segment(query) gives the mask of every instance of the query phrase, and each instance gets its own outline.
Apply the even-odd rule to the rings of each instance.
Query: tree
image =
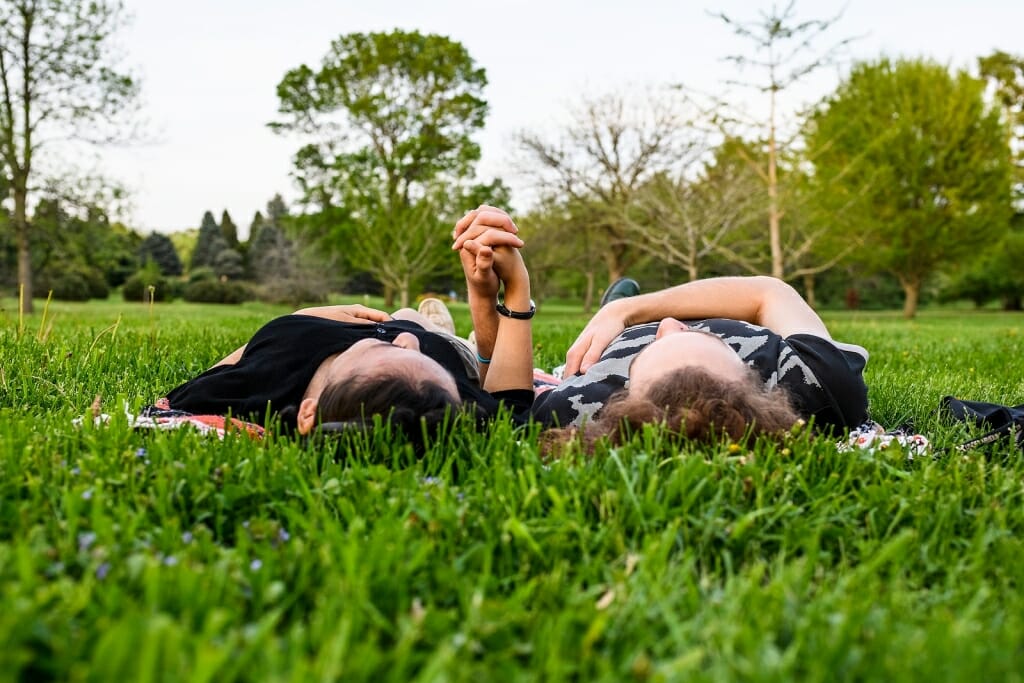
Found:
[[[820,204],[834,207],[868,236],[869,251],[864,261],[897,277],[904,291],[904,316],[915,316],[921,284],[929,275],[972,254],[1008,231],[1010,214],[1010,152],[999,110],[985,105],[982,82],[962,72],[953,77],[945,67],[925,60],[881,61],[856,65],[847,80],[815,115],[807,143],[814,166],[814,179]]]
[[[231,218],[229,212],[225,209],[222,213],[222,217],[220,223],[220,228],[222,236],[226,244],[229,248],[237,250],[239,242],[237,227]]]
[[[157,265],[162,275],[169,276],[180,276],[183,271],[182,263],[174,244],[168,236],[157,232],[153,232],[145,238],[139,248],[139,259],[140,265],[144,265],[147,261],[151,261]]]
[[[1024,57],[1014,56],[1002,51],[995,51],[993,54],[979,58],[979,71],[982,78],[986,80],[994,92],[996,101],[1003,111],[1011,134],[1011,141],[1015,174],[1014,179],[1014,194],[1020,211],[1024,213],[1024,208],[1020,204],[1024,199]]]
[[[620,278],[637,257],[623,219],[624,212],[642,186],[657,174],[688,167],[700,146],[686,136],[687,129],[681,109],[675,99],[666,93],[647,93],[646,97],[612,94],[585,100],[581,107],[572,113],[571,120],[554,141],[528,131],[518,134],[518,142],[530,165],[537,169],[538,189],[549,190],[553,187],[573,201],[588,205],[591,219],[596,221],[593,233],[600,242],[609,280]]]
[[[387,230],[388,246],[425,237],[438,249],[449,238],[449,230],[436,229],[436,221],[408,223],[427,206],[436,206],[434,199],[469,176],[481,152],[471,136],[482,128],[488,105],[481,97],[487,78],[462,45],[442,36],[395,30],[390,33],[357,33],[344,35],[333,42],[318,71],[304,65],[288,72],[278,86],[279,111],[285,120],[269,124],[277,133],[302,135],[307,142],[295,155],[296,175],[306,203],[323,213],[344,217],[351,242],[321,243],[335,251],[380,240],[379,230]],[[428,261],[391,262],[390,248],[372,255],[369,269],[377,275],[382,267],[397,273],[388,279],[408,283],[421,274]],[[408,253],[421,253],[420,246],[409,247]],[[420,272],[396,272],[415,266]]]
[[[762,189],[752,169],[746,164],[731,163],[729,149],[742,142],[727,140],[716,152],[714,160],[695,175],[659,173],[641,188],[625,213],[624,220],[638,247],[660,261],[684,268],[690,281],[698,279],[702,262],[710,256],[727,253],[732,261],[744,262],[750,270],[758,270],[746,263],[743,246],[737,243],[742,228],[756,221],[763,205]]]
[[[731,82],[735,84],[760,91],[768,96],[767,120],[756,121],[753,126],[761,131],[756,137],[763,139],[765,148],[763,159],[751,157],[747,160],[762,179],[767,189],[767,211],[771,275],[780,279],[793,276],[786,270],[786,258],[781,223],[788,206],[780,192],[779,175],[779,155],[792,141],[780,140],[779,105],[778,98],[783,92],[818,69],[834,62],[836,54],[854,39],[848,38],[839,41],[826,50],[818,51],[813,46],[840,18],[841,14],[828,19],[796,20],[795,0],[789,0],[783,8],[773,3],[771,10],[753,21],[739,21],[722,12],[712,14],[731,28],[736,35],[753,44],[754,56],[738,54],[725,57],[742,69],[753,69],[761,74],[760,80]],[[747,118],[715,112],[713,119],[725,130],[727,137],[743,137],[742,131],[735,130],[737,124],[744,128],[751,126]]]
[[[219,252],[228,247],[220,228],[210,211],[205,211],[198,233],[197,242],[192,254],[191,268],[208,267],[212,268]]]
[[[122,3],[118,0],[3,0],[0,4],[0,156],[9,176],[14,207],[13,222],[18,254],[18,280],[24,287],[24,311],[32,311],[31,228],[28,211],[33,182],[40,164],[43,141],[49,137],[74,138],[91,142],[104,141],[113,131],[105,125],[130,112],[138,92],[138,82],[118,69],[111,41],[121,25]]]
[[[289,213],[287,206],[279,194],[268,202],[266,219],[259,211],[255,214],[250,230],[248,245],[249,269],[251,278],[262,283],[291,278],[294,272],[294,248],[284,231],[283,224]]]
[[[243,258],[240,252],[230,247],[226,247],[218,252],[215,257],[214,262],[211,264],[215,274],[220,278],[231,279],[239,279],[245,274],[245,270]]]
[[[259,231],[263,228],[265,220],[262,213],[258,210],[257,210],[254,215],[249,227],[247,243],[251,244],[257,240]]]

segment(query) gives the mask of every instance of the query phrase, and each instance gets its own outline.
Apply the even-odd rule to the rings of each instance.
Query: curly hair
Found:
[[[740,380],[724,379],[701,368],[687,367],[668,373],[639,396],[625,389],[613,396],[596,419],[578,430],[574,428],[548,430],[543,437],[543,450],[552,454],[579,437],[585,452],[592,453],[597,442],[605,437],[614,445],[621,444],[646,424],[663,424],[672,434],[700,442],[714,442],[726,436],[736,442],[748,436],[779,434],[793,426],[800,418],[783,389],[767,389],[760,377],[752,369]]]
[[[384,374],[371,376],[356,375],[343,381],[330,384],[321,393],[318,406],[318,417],[321,430],[328,431],[358,430],[372,428],[374,416],[380,415],[394,429],[403,433],[418,450],[425,449],[428,440],[437,437],[463,407],[460,398],[439,382],[400,374]]]

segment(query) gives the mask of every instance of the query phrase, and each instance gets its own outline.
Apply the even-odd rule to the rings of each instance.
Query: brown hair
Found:
[[[321,394],[318,406],[318,417],[323,429],[338,431],[352,429],[363,430],[372,428],[374,415],[379,415],[394,428],[404,433],[418,450],[426,446],[426,439],[437,438],[463,406],[460,398],[438,381],[395,374],[368,376],[356,375],[344,381],[332,383]]]
[[[800,418],[782,389],[769,390],[753,369],[741,380],[724,379],[701,368],[687,367],[668,373],[652,385],[646,393],[635,396],[627,390],[615,394],[601,411],[599,418],[587,424],[580,431],[574,428],[549,430],[543,437],[543,451],[554,454],[579,437],[585,452],[592,453],[597,441],[605,437],[614,445],[621,444],[646,424],[662,424],[673,434],[695,441],[714,442],[725,437],[735,441],[764,434],[780,434],[794,425]]]

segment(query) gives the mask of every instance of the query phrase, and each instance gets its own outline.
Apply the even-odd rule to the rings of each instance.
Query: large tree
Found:
[[[9,178],[13,200],[13,221],[18,253],[18,282],[24,286],[24,306],[26,313],[32,310],[31,226],[28,210],[34,180],[38,174],[44,140],[56,138],[75,138],[97,143],[115,136],[113,127],[107,125],[129,110],[138,93],[138,82],[119,69],[111,43],[122,22],[122,3],[118,0],[0,0],[0,153]]]
[[[318,69],[303,65],[288,72],[277,87],[281,120],[270,125],[275,131],[303,136],[306,143],[295,156],[296,176],[308,204],[327,215],[339,215],[347,221],[350,242],[331,245],[337,251],[377,240],[377,230],[386,229],[393,242],[430,243],[439,248],[449,237],[448,229],[423,210],[444,189],[454,187],[470,173],[481,152],[471,136],[482,128],[488,108],[481,95],[487,79],[462,45],[443,36],[396,30],[389,33],[357,33],[340,36],[333,44]],[[391,279],[390,287],[401,287],[437,266],[418,257],[400,264],[387,263],[388,269],[405,270],[405,275]],[[376,266],[392,259],[392,253],[370,253],[365,268],[375,273],[384,272]],[[407,251],[411,255],[423,253],[418,246]],[[408,290],[399,293],[407,300]]]
[[[618,278],[637,260],[637,250],[633,248],[633,238],[623,218],[625,211],[642,187],[659,173],[676,173],[691,164],[700,147],[689,133],[679,98],[670,92],[614,93],[587,98],[573,111],[567,124],[554,136],[525,131],[518,135],[518,142],[537,181],[538,189],[545,194],[555,189],[577,205],[587,205],[590,219],[596,221],[587,232],[598,240],[610,282]]]
[[[1007,232],[1009,226],[1011,169],[1007,132],[998,109],[985,104],[983,83],[963,72],[953,75],[942,65],[923,60],[881,61],[858,64],[814,118],[807,142],[815,167],[815,181],[822,205],[830,205],[868,236],[869,250],[864,262],[893,274],[900,282],[905,294],[904,316],[914,317],[922,283],[929,275],[968,256]]]

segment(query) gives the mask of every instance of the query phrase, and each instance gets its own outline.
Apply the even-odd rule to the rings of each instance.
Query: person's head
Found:
[[[300,405],[296,421],[298,432],[304,435],[313,431],[319,423],[372,423],[373,416],[379,415],[410,437],[417,439],[422,432],[421,422],[425,422],[430,433],[460,407],[461,402],[454,376],[436,361],[420,352],[418,338],[404,331],[391,342],[374,339],[361,340],[334,358],[323,370],[323,375],[317,381],[322,388],[307,395]]]
[[[718,336],[689,326],[673,318],[665,318],[659,324],[654,341],[641,351],[633,360],[629,369],[629,391],[635,396],[642,394],[670,372],[687,368],[699,368],[724,381],[733,382],[747,381],[749,374],[749,368],[734,350]]]

